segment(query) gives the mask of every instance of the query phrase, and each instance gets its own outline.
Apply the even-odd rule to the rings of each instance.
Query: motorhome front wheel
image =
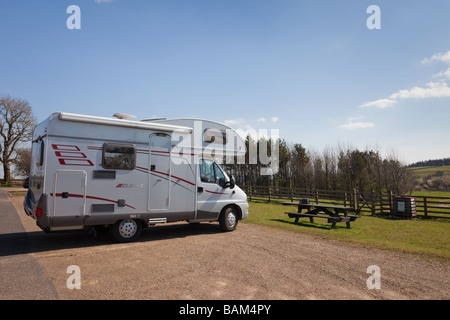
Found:
[[[219,218],[219,223],[221,230],[226,232],[235,230],[238,222],[238,214],[236,209],[232,207],[229,207],[222,212]]]
[[[142,228],[142,224],[137,221],[130,219],[126,219],[128,220],[123,220],[116,222],[112,230],[114,238],[118,241],[121,242],[128,242],[133,241],[138,238],[141,232]]]

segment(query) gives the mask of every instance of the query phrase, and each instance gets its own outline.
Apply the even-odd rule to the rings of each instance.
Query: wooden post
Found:
[[[348,206],[347,205],[347,192],[345,192],[344,195],[344,207]]]
[[[384,208],[383,207],[383,193],[379,193],[378,198],[380,210],[380,214],[381,214],[385,213],[383,211]]]
[[[374,215],[375,215],[376,211],[375,213],[375,203],[374,194],[374,190],[372,190],[371,193],[371,214]]]
[[[355,211],[359,210],[358,209],[357,198],[357,193],[356,189],[353,189],[353,206]]]
[[[315,197],[315,201],[317,205],[319,202],[319,192],[316,188]]]
[[[268,190],[268,202],[272,201],[271,200],[271,188],[269,185]]]
[[[427,203],[427,197],[424,197],[423,206],[424,204],[424,215],[427,219],[428,216]]]
[[[393,210],[393,192],[391,191],[389,191],[389,202],[390,214],[392,214]]]

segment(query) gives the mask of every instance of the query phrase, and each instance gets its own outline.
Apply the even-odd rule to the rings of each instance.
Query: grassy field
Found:
[[[347,229],[345,223],[336,223],[336,229],[331,229],[331,224],[326,223],[326,219],[315,219],[315,223],[310,223],[308,218],[301,218],[297,224],[283,212],[290,211],[295,211],[296,208],[275,203],[257,202],[250,202],[249,217],[243,222],[294,232],[330,239],[371,247],[394,250],[425,255],[450,261],[450,221],[442,221],[418,219],[414,220],[406,220],[383,217],[365,216],[351,223],[351,229]]]
[[[427,176],[434,175],[437,173],[435,172],[442,171],[444,176],[445,175],[450,175],[450,166],[426,166],[424,167],[413,167],[408,169],[413,173],[413,174],[415,178],[423,178]]]
[[[446,197],[450,199],[450,192],[448,191],[413,191],[412,196],[432,197]]]

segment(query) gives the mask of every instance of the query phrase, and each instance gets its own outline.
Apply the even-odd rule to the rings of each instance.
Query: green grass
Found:
[[[22,186],[22,184],[15,184],[9,185],[2,183],[0,184],[0,188],[21,188]]]
[[[427,166],[423,167],[413,167],[408,169],[411,171],[415,178],[423,178],[427,176],[436,174],[436,172],[441,171],[442,171],[444,175],[450,175],[450,166]]]
[[[11,194],[11,196],[18,197],[25,197],[26,193],[26,189],[25,191],[8,191],[9,194]]]
[[[417,196],[436,197],[448,197],[450,200],[450,192],[448,191],[413,191],[412,196]]]
[[[450,261],[450,221],[439,221],[419,219],[413,220],[387,218],[368,216],[364,216],[351,223],[351,229],[347,229],[345,223],[336,223],[336,229],[331,229],[331,224],[326,223],[326,219],[314,219],[315,223],[310,223],[308,218],[301,218],[297,224],[283,212],[290,211],[296,211],[296,206],[284,206],[276,203],[250,202],[249,216],[244,222],[287,231],[347,242],[370,247],[394,250],[429,256]]]

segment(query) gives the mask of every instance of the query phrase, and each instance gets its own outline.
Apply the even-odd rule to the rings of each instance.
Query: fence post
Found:
[[[249,191],[248,189],[249,193],[249,198],[251,202],[252,200],[252,192],[253,186],[249,186]]]
[[[371,214],[374,215],[375,215],[376,211],[375,213],[375,205],[374,194],[374,190],[372,190],[371,193]]]
[[[383,194],[381,191],[378,195],[378,200],[380,212],[380,214],[383,214],[384,213],[383,209],[384,211],[383,204]]]
[[[319,192],[316,188],[315,199],[316,204],[320,203],[319,202]]]
[[[392,214],[393,210],[393,192],[391,191],[389,191],[389,202],[390,214]]]
[[[356,212],[358,210],[357,197],[357,193],[356,189],[353,189],[353,205]]]
[[[347,205],[347,192],[345,192],[344,195],[344,207],[348,206]]]
[[[268,192],[268,202],[272,201],[271,200],[271,188],[269,185]]]
[[[427,203],[427,197],[424,197],[423,206],[424,204],[424,215],[427,219],[428,216]]]

